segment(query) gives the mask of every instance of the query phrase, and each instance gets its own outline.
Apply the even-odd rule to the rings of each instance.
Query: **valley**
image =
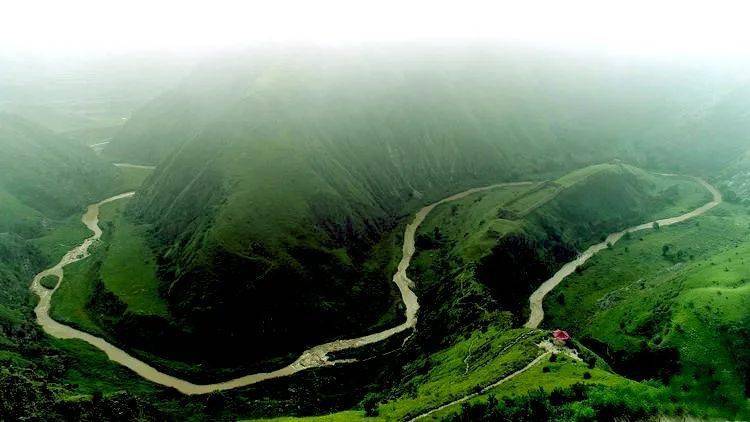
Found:
[[[64,66],[23,75],[24,63],[0,82],[11,94],[0,105],[0,420],[168,421],[241,420],[404,421],[549,421],[747,419],[750,347],[746,254],[750,252],[750,124],[746,66],[617,58],[580,51],[566,52],[459,43],[437,46],[288,47],[222,51],[183,66],[176,56],[135,63],[129,75],[115,58],[84,64],[86,71]]]
[[[393,279],[399,290],[406,309],[405,313],[406,321],[398,326],[360,338],[341,340],[316,346],[302,353],[300,357],[290,365],[272,372],[248,375],[221,383],[197,385],[161,372],[101,338],[91,334],[57,322],[50,315],[50,305],[54,293],[63,281],[63,267],[89,257],[89,248],[97,242],[103,233],[99,225],[100,209],[107,204],[132,197],[134,192],[118,195],[89,206],[82,219],[83,224],[94,233],[81,244],[68,251],[58,264],[36,275],[31,288],[41,298],[35,309],[37,321],[49,335],[62,339],[80,339],[103,351],[113,361],[128,368],[149,381],[168,387],[172,387],[185,394],[204,394],[222,390],[242,387],[270,379],[292,375],[296,372],[316,367],[348,363],[347,360],[329,360],[328,354],[382,341],[405,330],[413,329],[416,324],[416,316],[419,308],[418,299],[411,289],[414,283],[405,275],[415,250],[414,237],[417,229],[429,212],[438,205],[454,201],[475,193],[505,186],[526,186],[531,182],[512,182],[507,184],[500,184],[472,189],[453,195],[420,210],[412,223],[407,226],[404,236],[403,256]],[[51,289],[42,285],[41,280],[51,275],[58,279],[57,285]],[[90,321],[86,323],[79,319],[76,324],[100,334],[100,329]],[[66,304],[75,299],[69,298],[62,302]],[[154,296],[140,293],[140,297]],[[75,295],[80,292],[73,292],[68,295]],[[79,305],[82,312],[85,305]],[[122,299],[122,294],[115,294]]]
[[[353,359],[330,359],[329,355],[383,341],[405,330],[412,330],[417,327],[418,297],[412,290],[416,284],[406,274],[413,256],[417,253],[417,232],[423,233],[419,239],[424,247],[424,236],[436,236],[443,231],[452,239],[452,227],[438,225],[439,217],[430,221],[432,231],[419,227],[436,208],[444,212],[450,205],[450,214],[456,215],[458,206],[473,214],[489,216],[494,208],[498,224],[512,224],[519,219],[534,219],[534,215],[558,200],[564,203],[564,198],[579,185],[591,184],[593,179],[623,175],[642,178],[661,186],[665,191],[676,188],[690,195],[674,198],[673,208],[691,206],[704,197],[691,184],[692,179],[680,176],[649,174],[639,169],[617,163],[588,167],[568,174],[553,182],[514,182],[471,189],[448,197],[422,208],[405,230],[402,257],[392,281],[398,286],[405,308],[406,322],[384,331],[359,338],[331,342],[309,349],[290,365],[270,372],[243,376],[229,381],[211,384],[196,384],[165,373],[96,335],[113,337],[90,319],[81,319],[73,313],[62,311],[55,312],[58,316],[81,328],[81,330],[56,322],[49,314],[51,296],[60,285],[70,286],[69,292],[58,303],[66,305],[81,299],[74,299],[82,285],[78,282],[63,284],[63,267],[88,257],[90,248],[103,233],[99,225],[99,215],[102,209],[117,206],[114,216],[105,217],[106,225],[112,230],[112,222],[128,218],[121,214],[123,207],[115,205],[132,197],[133,193],[119,195],[90,206],[82,221],[94,234],[81,245],[71,249],[55,267],[41,272],[35,277],[32,288],[41,298],[36,310],[38,323],[52,336],[63,339],[77,338],[85,341],[105,353],[114,362],[131,370],[148,381],[174,388],[184,394],[205,394],[228,389],[234,389],[276,378],[290,376],[297,372],[317,367],[351,364]],[[490,347],[500,349],[497,355],[501,360],[485,367],[518,367],[522,362],[526,365],[498,379],[482,381],[477,377],[480,373],[475,370],[469,385],[480,385],[493,381],[480,390],[448,403],[434,402],[436,407],[416,416],[407,416],[413,420],[438,414],[447,415],[461,403],[487,396],[490,392],[531,370],[554,353],[564,359],[565,354],[558,350],[534,353],[535,345],[545,338],[544,331],[511,330],[499,338],[506,339]],[[664,227],[694,218],[713,208],[721,202],[721,195],[714,187],[702,180],[696,179],[695,185],[711,193],[712,200],[681,215],[645,223],[607,235],[603,241],[591,246],[541,284],[530,296],[531,311],[525,327],[535,329],[543,319],[542,301],[551,290],[598,252],[611,248],[624,236],[643,230]],[[129,308],[136,306],[131,301],[158,297],[158,293],[143,294],[143,288],[130,301],[127,294],[108,281],[113,279],[102,272],[99,276],[89,270],[78,271],[73,274],[84,278],[100,277],[107,282],[100,287],[124,301]],[[597,375],[609,380],[603,385],[619,385],[625,381],[610,373],[605,362]],[[474,246],[461,248],[473,259],[491,249],[490,245],[480,243]],[[60,283],[51,289],[40,285],[40,280],[50,275],[60,278]],[[396,418],[405,417],[430,404],[420,401],[408,404],[409,412]],[[400,413],[397,403],[382,405],[379,414]],[[570,356],[572,366],[584,365],[575,350]],[[76,312],[86,314],[89,299],[83,298]],[[118,246],[116,235],[107,246],[105,255]],[[151,314],[154,308],[142,306],[133,312]],[[432,238],[427,245],[427,250],[433,249],[435,242],[446,242],[438,238]],[[653,216],[661,216],[672,211],[656,208]],[[476,339],[472,336],[467,357],[471,358],[471,348],[475,347]],[[475,238],[486,223],[481,220],[479,232],[465,234]],[[142,279],[149,274],[134,273],[129,276]],[[456,384],[453,388],[456,392],[469,390]],[[106,258],[98,267],[110,265]],[[129,168],[147,170],[140,166],[125,166]],[[491,224],[493,234],[498,226]],[[494,370],[483,376],[492,377]],[[477,205],[478,200],[488,205]],[[597,384],[603,383],[597,376]],[[163,314],[164,310],[155,313]]]

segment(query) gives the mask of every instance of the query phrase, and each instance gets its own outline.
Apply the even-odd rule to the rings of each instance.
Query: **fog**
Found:
[[[703,56],[737,56],[750,51],[750,31],[744,21],[750,8],[746,2],[736,1],[690,2],[675,0],[656,2],[642,0],[613,3],[593,0],[555,1],[445,1],[415,0],[407,2],[395,0],[356,2],[343,0],[301,1],[293,0],[240,2],[227,0],[194,2],[171,0],[157,2],[145,0],[123,2],[82,0],[55,2],[32,0],[4,5],[0,20],[0,55],[32,54],[45,56],[102,53],[117,53],[148,50],[194,52],[276,43],[299,42],[328,45],[433,40],[489,40],[555,48],[600,50],[612,54],[657,56],[672,55]]]

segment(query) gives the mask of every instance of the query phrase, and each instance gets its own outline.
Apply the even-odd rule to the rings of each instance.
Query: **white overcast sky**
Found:
[[[185,0],[53,0],[0,0],[0,53],[120,52],[138,50],[182,50],[223,48],[271,42],[309,42],[319,44],[344,44],[377,41],[403,41],[461,39],[489,39],[574,48],[597,48],[616,53],[638,54],[750,55],[750,1],[736,1],[634,0],[630,1],[582,0],[535,1],[531,0],[499,1],[382,0],[372,1],[342,0],[193,1]]]

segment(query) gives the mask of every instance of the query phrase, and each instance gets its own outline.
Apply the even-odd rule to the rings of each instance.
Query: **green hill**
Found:
[[[360,405],[364,412],[349,411],[320,417],[324,420],[406,420],[437,408],[426,420],[497,420],[501,406],[508,420],[555,420],[564,416],[574,420],[606,420],[616,417],[642,418],[660,412],[671,414],[681,411],[702,412],[703,407],[685,402],[669,402],[670,388],[653,383],[638,383],[615,372],[606,362],[581,344],[573,342],[581,361],[561,352],[553,358],[538,346],[550,333],[513,327],[527,302],[530,291],[582,248],[599,240],[600,234],[697,207],[709,200],[706,190],[691,179],[656,175],[631,166],[617,163],[589,166],[567,174],[551,182],[496,188],[439,206],[430,213],[418,232],[417,251],[410,274],[417,287],[421,308],[414,344],[399,356],[409,362],[395,370],[390,366],[375,382],[389,387],[369,393]],[[501,383],[497,382],[518,371],[517,375]],[[519,210],[509,219],[508,209]]]
[[[81,205],[92,202],[116,187],[116,174],[114,168],[96,160],[92,152],[70,140],[54,133],[29,121],[13,115],[0,114],[0,147],[4,153],[0,156],[0,192],[15,198],[9,201],[2,201],[3,206],[8,203],[9,213],[2,213],[3,217],[8,216],[10,220],[18,220],[13,217],[25,213],[30,209],[49,217],[67,216],[80,209]]]
[[[382,315],[393,315],[390,277],[381,265],[364,265],[374,245],[406,215],[420,205],[469,187],[556,173],[620,156],[657,167],[681,161],[680,139],[654,154],[649,135],[674,124],[686,109],[703,109],[713,84],[652,75],[650,67],[623,70],[588,57],[585,72],[564,60],[525,55],[517,52],[475,50],[419,53],[406,49],[385,54],[376,51],[281,54],[262,52],[216,58],[197,67],[183,82],[135,113],[104,152],[112,159],[159,165],[130,208],[131,216],[154,229],[148,235],[159,262],[159,277],[172,314],[190,337],[209,340],[190,343],[225,344],[228,350],[244,350],[245,342],[267,344],[266,352],[275,354],[340,336],[366,332],[373,324],[389,322]],[[214,359],[212,350],[195,350],[202,360]]]
[[[33,271],[60,258],[65,251],[68,241],[78,242],[86,230],[78,221],[85,206],[117,191],[125,178],[113,167],[96,159],[92,152],[78,143],[17,116],[0,113],[0,183],[0,241],[7,254],[17,254],[28,258],[6,259],[0,260],[0,268],[3,272],[3,282],[7,282],[9,291],[26,291]],[[17,307],[23,305],[10,300],[1,304]]]
[[[38,125],[16,116],[0,113],[0,215],[0,232],[3,236],[0,241],[9,253],[31,256],[35,259],[0,259],[0,267],[4,272],[3,281],[14,280],[11,284],[22,283],[12,289],[28,289],[28,281],[21,278],[31,277],[30,271],[61,257],[38,250],[38,240],[54,234],[58,228],[70,222],[69,217],[82,211],[84,206],[116,190],[120,180],[116,170],[111,166],[101,162],[87,149]],[[16,265],[23,261],[23,271]],[[74,239],[81,230],[75,230]]]
[[[0,242],[0,382],[0,419],[30,418],[63,420],[95,418],[132,417],[145,411],[143,403],[129,394],[117,394],[95,403],[86,395],[105,388],[109,391],[121,390],[122,383],[128,383],[130,391],[153,391],[152,387],[136,380],[130,372],[113,366],[105,355],[97,353],[77,342],[55,340],[43,333],[34,320],[35,298],[28,289],[35,273],[58,261],[71,247],[81,242],[90,233],[79,221],[85,206],[122,190],[132,189],[134,177],[126,176],[114,167],[98,160],[92,152],[75,140],[60,136],[27,120],[7,114],[0,114]],[[116,390],[108,386],[118,384]]]
[[[561,416],[584,419],[643,418],[658,413],[740,418],[747,416],[747,277],[742,256],[746,248],[748,173],[747,87],[699,67],[615,61],[574,54],[527,53],[510,49],[451,47],[418,51],[410,48],[255,51],[212,57],[124,121],[130,109],[154,92],[153,86],[118,70],[114,97],[94,87],[79,108],[71,106],[70,95],[88,87],[80,77],[58,97],[29,97],[12,76],[0,83],[15,90],[0,107],[39,117],[67,133],[65,138],[16,116],[0,114],[0,404],[1,416],[46,414],[47,419],[83,419],[90,406],[113,406],[104,420],[143,411],[141,401],[115,391],[135,391],[167,413],[152,419],[232,419],[239,415],[320,414],[350,409],[329,418],[348,420],[371,414],[386,420],[408,418],[464,397],[468,398],[432,415],[442,418],[532,420]],[[89,235],[79,220],[84,205],[138,186],[135,198],[102,207],[103,235],[89,259],[70,265],[53,302],[53,317],[103,337],[165,372],[200,383],[282,367],[308,346],[397,324],[404,314],[391,278],[401,254],[403,227],[420,207],[467,188],[520,179],[530,184],[488,190],[436,208],[420,228],[410,273],[421,303],[416,333],[341,354],[363,359],[221,393],[187,397],[162,389],[109,362],[106,355],[83,343],[45,336],[34,323],[28,284],[31,276]],[[640,169],[701,175],[722,174],[721,187],[729,201],[699,220],[630,238],[603,252],[548,297],[549,327],[567,327],[582,344],[573,343],[585,359],[551,360],[538,345],[547,332],[517,328],[526,318],[528,295],[563,263],[611,231],[648,220],[678,214],[706,202],[707,194],[693,179],[660,175]],[[100,159],[84,145],[113,137]],[[493,385],[541,356],[538,364],[504,384]],[[104,160],[154,165],[158,168],[114,168]]]
[[[726,203],[696,220],[633,236],[591,260],[583,270],[569,278],[547,297],[548,326],[565,327],[608,360],[619,373],[638,379],[659,379],[668,385],[675,399],[692,402],[704,407],[705,416],[745,420],[750,413],[747,403],[747,394],[750,383],[747,360],[750,343],[748,313],[748,270],[743,258],[747,248],[748,217],[745,207]]]
[[[410,277],[416,280],[422,315],[419,322],[424,322],[420,335],[424,345],[443,344],[490,321],[502,320],[511,325],[521,325],[527,318],[529,295],[563,264],[609,233],[651,220],[680,214],[708,202],[711,197],[702,186],[687,178],[659,176],[625,164],[601,164],[576,170],[550,182],[496,189],[437,207],[418,230],[416,254]]]

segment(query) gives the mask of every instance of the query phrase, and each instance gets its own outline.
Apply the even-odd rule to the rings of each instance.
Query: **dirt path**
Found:
[[[53,267],[37,274],[33,280],[31,288],[41,299],[35,310],[38,324],[49,334],[57,338],[82,340],[103,351],[113,361],[130,369],[145,379],[161,385],[174,388],[185,394],[205,394],[215,391],[232,389],[246,386],[270,379],[288,376],[307,369],[349,363],[354,360],[329,360],[330,353],[351,349],[382,341],[398,333],[415,328],[419,307],[418,298],[412,289],[414,282],[408,278],[406,273],[415,250],[415,235],[418,227],[435,207],[443,203],[454,201],[475,193],[500,187],[528,185],[534,182],[512,182],[470,189],[443,199],[419,210],[414,219],[405,229],[403,248],[403,255],[393,279],[399,290],[405,306],[405,321],[401,324],[386,330],[358,338],[338,340],[313,347],[307,350],[292,364],[271,372],[251,374],[224,382],[209,384],[195,384],[162,372],[101,338],[60,323],[52,319],[49,314],[51,297],[63,281],[63,269],[66,265],[89,257],[89,247],[100,238],[102,232],[98,225],[99,207],[104,204],[132,196],[133,192],[121,194],[89,206],[81,221],[94,233],[80,245],[73,248]],[[59,280],[56,287],[52,291],[40,285],[40,280],[47,275],[57,276]],[[143,168],[151,167],[119,163],[114,165]]]
[[[508,381],[530,369],[536,365],[553,352],[547,351],[534,359],[524,367],[483,388],[479,392],[475,392],[450,402],[424,413],[409,420],[409,422],[415,421],[424,418],[441,411],[447,408],[467,401],[475,397],[485,393],[498,386]]]
[[[543,303],[545,296],[567,277],[594,255],[607,247],[607,244],[616,244],[625,234],[653,228],[653,221],[610,234],[603,242],[591,246],[574,260],[567,263],[550,278],[541,285],[530,297],[530,316],[524,327],[537,328],[544,319]],[[666,226],[682,222],[703,214],[722,202],[722,195],[716,188],[700,178],[694,177],[692,178],[704,186],[713,195],[711,201],[692,211],[675,217],[657,220],[658,226]],[[665,176],[677,176],[672,174],[661,174]]]

